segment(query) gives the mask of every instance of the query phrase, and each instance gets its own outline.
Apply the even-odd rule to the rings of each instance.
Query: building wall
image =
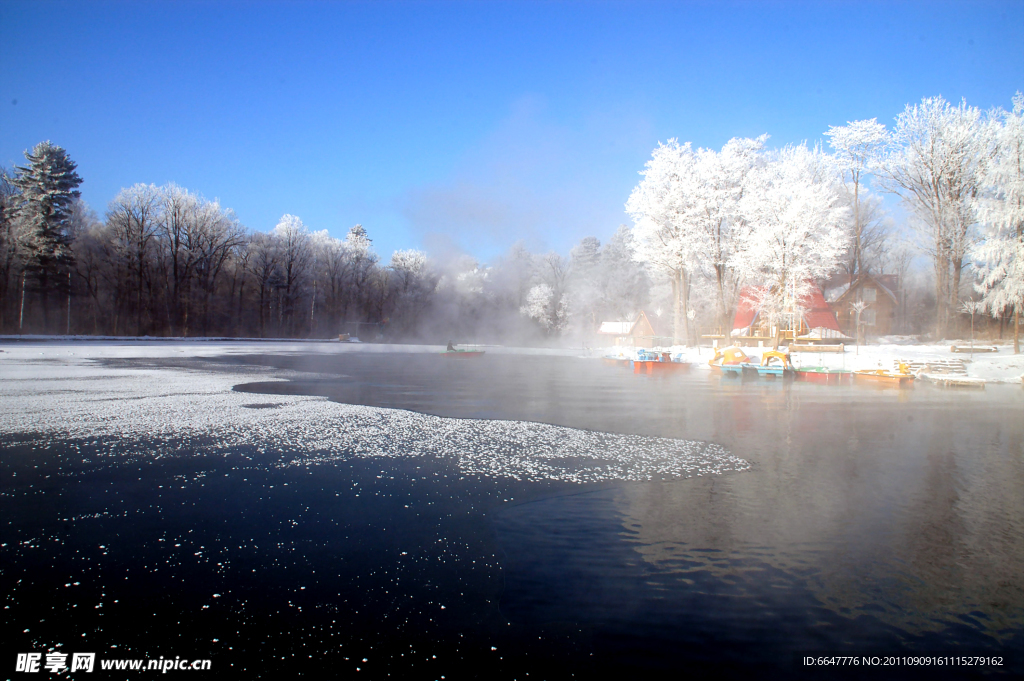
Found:
[[[850,305],[857,300],[863,300],[871,304],[860,314],[865,336],[873,336],[890,335],[896,322],[897,303],[873,281],[868,280],[859,283],[841,297],[833,307],[843,333],[851,337],[856,337],[856,314]]]

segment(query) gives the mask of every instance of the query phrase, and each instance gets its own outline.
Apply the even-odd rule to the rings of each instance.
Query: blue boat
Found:
[[[778,365],[767,366],[748,363],[740,366],[750,371],[756,372],[760,377],[773,377],[790,378],[794,377],[794,373],[793,369]]]
[[[746,363],[741,363],[739,364],[730,364],[728,365],[724,364],[715,366],[725,376],[741,376],[745,366],[757,366]]]
[[[756,375],[760,377],[765,377],[789,379],[795,377],[795,370],[787,353],[773,350],[764,353],[760,363],[744,362],[737,365],[721,365],[721,370],[726,373],[739,375],[745,372],[749,375]]]

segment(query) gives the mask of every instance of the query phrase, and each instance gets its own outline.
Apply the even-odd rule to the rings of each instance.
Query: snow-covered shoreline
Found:
[[[0,353],[39,346],[46,355],[51,351],[74,356],[76,346],[96,357],[120,357],[126,352],[137,357],[181,356],[184,352],[198,357],[251,352],[255,347],[261,351],[294,352],[440,352],[444,346],[408,344],[343,343],[327,339],[259,339],[212,337],[128,337],[39,335],[11,336],[0,336]],[[941,343],[916,343],[893,339],[897,341],[846,346],[845,352],[795,352],[790,355],[796,367],[825,367],[835,369],[892,369],[897,361],[926,362],[932,360],[957,360],[962,361],[968,377],[992,383],[1024,384],[1024,353],[1015,355],[1010,341],[974,341],[974,348],[998,348],[998,352],[970,352],[970,340],[948,340]],[[659,349],[694,364],[695,368],[705,369],[715,350],[706,346],[697,348],[678,345]],[[521,348],[498,346],[485,346],[490,353],[536,355],[579,355],[578,348]],[[602,357],[635,358],[636,348],[609,346],[588,349],[587,355],[596,358]],[[767,347],[743,347],[744,352],[757,362]],[[953,345],[961,349],[958,353],[951,351]]]
[[[1024,353],[1014,355],[1012,345],[997,346],[998,352],[952,352],[952,345],[962,348],[971,346],[969,341],[946,341],[941,344],[899,344],[895,343],[848,345],[843,353],[833,352],[793,352],[791,357],[795,367],[822,367],[851,370],[870,369],[893,369],[897,361],[925,362],[937,360],[962,360],[968,377],[994,383],[1024,383]],[[695,348],[682,346],[673,346],[664,350],[694,364],[695,368],[708,369],[708,361],[714,356],[714,349],[706,347]],[[618,357],[631,359],[635,357],[635,349],[622,347],[609,347],[594,351],[594,356]],[[759,361],[762,353],[771,348],[757,347],[743,347],[744,352],[755,361]],[[975,347],[993,347],[992,343],[975,341]]]

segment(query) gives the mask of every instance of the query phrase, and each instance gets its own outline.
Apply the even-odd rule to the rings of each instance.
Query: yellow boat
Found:
[[[742,373],[741,364],[749,362],[750,359],[739,347],[731,346],[724,349],[715,348],[715,355],[708,363],[712,370],[718,371],[727,375],[732,374],[737,376]]]
[[[788,352],[773,350],[763,353],[761,361],[759,365],[749,363],[741,365],[746,369],[751,369],[756,370],[759,376],[764,377],[787,378],[793,378],[794,374],[794,368],[789,356]]]
[[[905,363],[899,363],[897,371],[885,370],[881,369],[877,370],[858,370],[854,372],[854,378],[858,381],[871,381],[883,383],[893,384],[899,387],[910,386],[916,377]]]

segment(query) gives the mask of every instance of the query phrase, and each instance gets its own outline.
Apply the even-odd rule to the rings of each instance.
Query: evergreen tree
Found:
[[[21,245],[14,219],[14,209],[17,203],[18,193],[7,170],[0,166],[0,331],[4,330],[9,318],[9,313],[14,309],[12,292],[17,289],[15,283],[20,270],[19,258]]]
[[[83,182],[76,172],[76,166],[64,149],[45,140],[24,153],[29,163],[24,167],[17,167],[12,183],[20,192],[14,213],[22,234],[26,273],[40,295],[45,320],[51,290],[66,283],[65,275],[72,263],[71,238],[74,201],[81,195],[76,188]]]

